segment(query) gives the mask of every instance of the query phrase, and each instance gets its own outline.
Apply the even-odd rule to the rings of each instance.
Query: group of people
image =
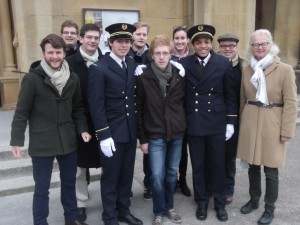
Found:
[[[102,219],[105,225],[118,225],[120,221],[132,225],[142,225],[143,221],[131,214],[130,205],[137,140],[143,153],[144,187],[144,200],[152,200],[154,217],[152,225],[162,225],[165,217],[178,224],[183,222],[182,215],[175,210],[174,193],[178,186],[185,196],[192,196],[186,181],[186,176],[189,148],[192,170],[194,200],[197,204],[196,219],[203,221],[207,216],[209,198],[213,196],[214,208],[218,220],[227,222],[228,216],[225,206],[233,201],[237,156],[248,167],[250,200],[241,208],[241,213],[247,214],[258,208],[261,194],[261,166],[263,166],[266,177],[265,209],[257,224],[270,224],[274,217],[275,204],[278,194],[278,168],[284,166],[287,141],[294,136],[297,110],[297,98],[294,72],[290,66],[281,62],[278,56],[279,49],[268,30],[261,29],[253,32],[249,44],[249,64],[237,54],[239,38],[231,33],[218,36],[219,53],[212,51],[215,30],[214,26],[203,24],[194,26],[189,29],[185,26],[173,27],[173,41],[167,35],[156,35],[149,46],[146,41],[151,27],[142,21],[132,24],[117,23],[104,28],[110,35],[108,41],[110,52],[103,55],[99,46],[101,32],[96,24],[84,24],[81,29],[72,20],[62,23],[61,35],[51,34],[45,37],[40,44],[43,54],[43,60],[32,63],[29,73],[24,76],[12,125],[11,140],[12,151],[15,157],[22,157],[20,146],[24,146],[24,134],[28,121],[29,127],[29,143],[28,152],[32,159],[35,187],[33,201],[33,221],[35,225],[46,225],[49,212],[49,189],[54,158],[58,161],[61,180],[61,197],[66,225],[86,225],[86,203],[88,199],[89,169],[102,167],[101,184],[101,194],[103,210]]]

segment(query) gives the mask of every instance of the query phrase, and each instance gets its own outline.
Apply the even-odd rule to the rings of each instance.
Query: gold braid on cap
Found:
[[[191,41],[197,36],[201,34],[206,34],[212,37],[213,39],[213,35],[211,33],[207,32],[198,32],[196,33],[192,36]]]
[[[119,32],[116,32],[111,34],[110,36],[113,37],[119,35],[128,35],[132,37],[132,33],[128,32],[123,31]]]

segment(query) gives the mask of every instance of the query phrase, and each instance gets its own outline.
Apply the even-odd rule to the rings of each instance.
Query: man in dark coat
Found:
[[[133,59],[127,56],[131,44],[132,34],[135,30],[134,26],[124,23],[118,23],[108,26],[106,29],[110,34],[109,44],[111,49],[110,53],[106,54],[96,63],[89,67],[89,77],[88,98],[90,110],[94,125],[96,136],[99,139],[102,169],[101,184],[101,192],[103,209],[102,218],[105,225],[119,225],[118,221],[133,225],[141,225],[143,222],[131,214],[129,209],[130,203],[130,196],[133,179],[137,137],[135,101],[135,78],[134,73],[136,65]]]
[[[88,142],[91,137],[87,132],[88,128],[81,98],[80,83],[77,75],[70,71],[68,64],[64,59],[65,56],[66,46],[62,38],[54,34],[50,34],[42,40],[41,45],[43,52],[44,60],[33,63],[28,74],[25,75],[22,81],[18,102],[12,124],[11,141],[12,151],[15,157],[22,157],[20,146],[24,146],[24,134],[28,121],[30,137],[28,151],[32,159],[35,187],[33,199],[33,224],[48,224],[47,219],[49,212],[49,190],[54,158],[56,158],[58,162],[60,170],[61,186],[61,201],[64,209],[65,225],[82,225],[86,224],[77,220],[77,209],[75,187],[77,159],[77,137],[80,133],[84,142]]]
[[[73,21],[71,20],[67,20],[63,22],[61,26],[61,36],[66,44],[66,57],[70,56],[76,53],[76,51],[78,48],[80,44],[79,45],[78,38],[79,28],[77,24]]]
[[[236,94],[237,98],[237,107],[239,110],[240,100],[240,93],[242,72],[242,68],[244,61],[237,53],[238,47],[239,38],[232,34],[225,34],[218,37],[217,41],[219,42],[219,54],[224,56],[230,59],[232,65],[232,69],[234,80],[234,90]],[[239,129],[239,117],[237,117],[237,122],[234,126],[234,133],[232,137],[226,143],[226,158],[225,162],[226,170],[226,182],[225,203],[229,204],[232,202],[233,198],[235,182],[236,166],[236,158],[238,141]]]
[[[76,183],[76,191],[78,211],[79,219],[85,222],[86,218],[86,202],[89,197],[88,191],[89,175],[89,168],[98,168],[101,166],[100,162],[100,158],[98,142],[95,136],[94,128],[90,113],[89,111],[87,95],[88,83],[88,66],[98,61],[102,57],[102,53],[98,47],[100,38],[100,32],[98,26],[94,24],[85,24],[81,29],[79,39],[81,46],[77,50],[75,54],[71,56],[66,58],[66,60],[69,64],[73,71],[78,74],[80,80],[82,97],[90,132],[91,132],[92,136],[91,140],[88,143],[84,142],[80,139],[78,141],[78,153]]]
[[[208,169],[212,177],[214,201],[214,206],[217,218],[221,221],[225,221],[229,218],[225,207],[224,195],[225,185],[225,140],[228,140],[234,132],[233,124],[235,123],[237,115],[236,100],[236,96],[233,87],[232,67],[228,59],[211,51],[213,36],[215,33],[215,28],[209,25],[198,25],[189,29],[188,35],[195,49],[195,54],[187,57],[180,60],[186,72],[186,103],[187,131],[193,174],[193,181],[195,200],[198,205],[196,216],[198,220],[205,220],[207,217],[207,209],[209,197],[206,188],[205,174]]]

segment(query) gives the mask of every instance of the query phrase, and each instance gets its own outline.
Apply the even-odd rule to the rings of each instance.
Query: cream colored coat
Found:
[[[238,148],[237,157],[246,161],[250,164],[258,165],[262,165],[273,168],[284,167],[285,163],[287,143],[280,142],[280,135],[287,137],[294,137],[297,113],[297,88],[295,82],[295,75],[293,69],[289,65],[282,63],[278,57],[275,57],[273,63],[265,69],[264,73],[266,78],[267,91],[269,103],[284,103],[284,107],[272,107],[274,108],[259,107],[247,104],[247,100],[255,101],[256,93],[256,88],[249,82],[254,72],[250,65],[244,68],[242,77],[241,90],[241,109],[240,128]]]

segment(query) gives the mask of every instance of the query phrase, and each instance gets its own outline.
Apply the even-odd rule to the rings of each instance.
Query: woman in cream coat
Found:
[[[244,68],[241,86],[241,117],[239,141],[237,157],[245,161],[249,164],[248,174],[250,187],[249,188],[250,199],[241,209],[241,213],[247,214],[258,208],[259,201],[261,194],[261,165],[263,165],[266,178],[265,208],[264,212],[258,221],[258,224],[270,224],[274,217],[275,203],[278,196],[278,168],[283,167],[285,164],[287,141],[294,136],[297,113],[297,95],[294,70],[290,66],[281,62],[278,56],[279,48],[273,42],[272,34],[267,30],[261,29],[252,33],[250,40],[250,50],[252,54],[249,65]]]

